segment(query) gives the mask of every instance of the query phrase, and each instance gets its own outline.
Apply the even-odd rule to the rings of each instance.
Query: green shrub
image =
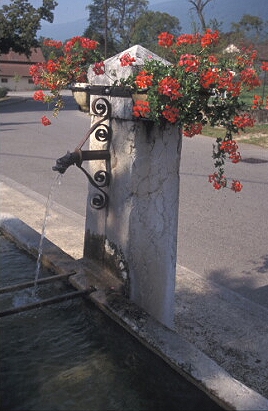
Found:
[[[0,98],[2,98],[6,96],[8,92],[8,89],[5,87],[0,87]]]

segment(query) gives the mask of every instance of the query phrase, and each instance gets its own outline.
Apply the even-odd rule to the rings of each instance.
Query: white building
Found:
[[[29,72],[31,65],[41,62],[45,61],[43,54],[40,48],[36,49],[33,49],[30,57],[28,58],[23,54],[16,53],[11,51],[7,54],[0,55],[0,87],[5,87],[10,90],[15,91],[20,91],[31,90],[35,89],[35,86]]]

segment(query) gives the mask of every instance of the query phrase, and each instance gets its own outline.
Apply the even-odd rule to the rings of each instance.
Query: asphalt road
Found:
[[[249,145],[241,144],[240,149],[244,161],[235,165],[228,162],[225,173],[231,178],[240,179],[244,186],[243,191],[235,194],[230,190],[215,191],[208,182],[208,175],[213,172],[213,161],[211,157],[213,139],[207,137],[200,136],[190,139],[184,138],[182,154],[178,254],[178,263],[208,279],[224,285],[257,303],[268,307],[268,150]],[[67,106],[51,126],[45,127],[39,122],[42,115],[47,114],[45,105],[30,98],[19,101],[15,100],[12,104],[0,104],[1,116],[1,174],[47,197],[55,174],[52,170],[55,160],[65,154],[68,150],[72,151],[85,135],[89,127],[89,119],[87,115],[78,111],[75,103],[71,96],[66,96]],[[75,165],[65,173],[60,187],[54,195],[54,201],[81,215],[85,216],[87,193],[87,179]],[[24,93],[15,93],[16,96],[30,96]]]

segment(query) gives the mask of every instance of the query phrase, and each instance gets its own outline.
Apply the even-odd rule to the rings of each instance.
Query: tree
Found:
[[[236,32],[244,34],[242,35],[255,36],[255,40],[258,40],[264,30],[266,25],[264,21],[260,17],[247,14],[245,14],[238,23],[234,23],[233,22],[232,27],[235,31]]]
[[[89,12],[89,20],[90,24],[84,33],[84,35],[100,42],[100,49],[106,57],[105,49],[109,50],[108,57],[126,49],[135,44],[139,44],[147,48],[156,53],[163,54],[163,48],[157,47],[157,38],[160,33],[164,31],[169,31],[178,35],[181,29],[178,18],[167,13],[148,11],[148,0],[94,0],[93,4],[88,6]]]
[[[53,11],[57,5],[56,0],[43,0],[43,4],[40,8],[35,8],[26,0],[11,0],[10,5],[4,5],[0,10],[0,53],[5,54],[12,50],[21,54],[25,54],[28,58],[31,54],[31,49],[40,46],[36,37],[37,32],[41,27],[40,20],[45,20],[52,23],[54,18]]]
[[[175,35],[179,35],[181,28],[178,18],[167,13],[155,12],[151,11],[147,11],[138,19],[135,26],[133,30],[133,34],[131,38],[131,44],[139,44],[152,51],[162,56],[163,54],[164,48],[157,45],[157,39],[158,35],[162,32],[171,32]],[[163,56],[167,58],[169,56]],[[150,22],[150,24],[147,23]]]
[[[201,23],[202,30],[205,31],[206,31],[207,25],[205,21],[204,13],[204,9],[208,3],[209,3],[213,0],[188,0],[194,7],[192,8],[196,11]]]
[[[131,45],[131,40],[134,28],[140,16],[147,11],[148,4],[148,0],[93,0],[93,4],[88,6],[89,12],[89,25],[84,34],[85,35],[99,41],[102,47],[104,47],[104,54],[107,55],[106,50],[109,50],[108,54],[111,55],[127,48]]]

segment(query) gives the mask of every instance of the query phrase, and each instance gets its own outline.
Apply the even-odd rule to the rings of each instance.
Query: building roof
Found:
[[[31,56],[28,58],[26,55],[22,54],[13,52],[15,51],[11,51],[7,54],[4,54],[0,55],[0,62],[9,63],[25,63],[32,64],[44,61],[44,57],[41,48],[36,48],[38,49],[32,49],[31,52]]]
[[[10,76],[19,75],[25,77],[30,77],[29,70],[30,66],[39,62],[45,61],[41,48],[33,49],[30,57],[29,58],[22,54],[16,53],[11,51],[7,54],[0,55],[0,76]]]

